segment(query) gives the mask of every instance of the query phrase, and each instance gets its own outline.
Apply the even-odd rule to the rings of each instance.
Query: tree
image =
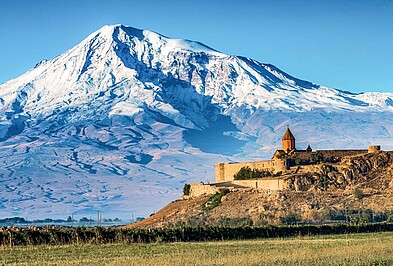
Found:
[[[325,160],[324,156],[322,152],[318,151],[318,152],[311,154],[310,159],[311,163],[318,163],[325,162]]]
[[[190,193],[190,188],[191,188],[190,184],[185,184],[183,188],[183,195],[189,195]]]
[[[300,218],[294,213],[290,213],[292,212],[288,213],[284,216],[280,217],[280,222],[284,224],[291,225],[295,224],[300,221]]]
[[[86,218],[88,217],[83,217],[78,221],[83,222],[91,222],[94,220],[90,219]]]
[[[270,177],[274,175],[270,172],[271,171],[265,170],[251,169],[250,167],[246,166],[244,167],[242,167],[234,176],[234,180],[245,180],[256,179],[264,177]]]
[[[358,188],[356,188],[354,189],[352,195],[353,193],[354,198],[359,200],[363,198],[364,198],[364,194],[362,189]]]

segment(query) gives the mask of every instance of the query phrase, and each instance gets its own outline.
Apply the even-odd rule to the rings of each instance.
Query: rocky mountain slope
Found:
[[[21,215],[33,218],[68,214],[85,215],[101,210],[106,215],[115,215],[125,218],[148,215],[179,196],[185,182],[214,180],[213,165],[220,161],[268,158],[279,145],[279,140],[286,125],[290,124],[301,148],[309,143],[315,148],[363,148],[371,144],[381,144],[383,149],[391,149],[393,94],[389,93],[369,93],[355,94],[321,86],[292,77],[270,64],[263,64],[248,58],[223,54],[198,42],[169,38],[153,32],[120,25],[104,27],[90,35],[78,45],[56,58],[40,62],[37,66],[21,76],[0,85],[0,186],[3,192],[0,196],[0,215],[7,216]]]
[[[180,224],[193,225],[252,225],[275,224],[298,221],[312,223],[316,222],[336,220],[342,221],[344,213],[351,222],[356,222],[360,219],[382,219],[393,219],[393,152],[380,152],[376,154],[369,154],[345,158],[336,163],[322,163],[303,169],[303,173],[288,178],[290,187],[282,191],[271,191],[246,188],[233,188],[221,191],[221,195],[204,195],[190,198],[186,197],[172,202],[153,215],[142,221],[130,225],[127,227],[156,227],[176,225]]]

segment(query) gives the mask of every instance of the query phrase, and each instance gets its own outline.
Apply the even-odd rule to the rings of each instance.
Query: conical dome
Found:
[[[289,128],[290,127],[288,127],[282,139],[283,140],[295,140],[295,138]]]
[[[282,139],[282,150],[288,153],[289,152],[296,149],[295,138],[289,128],[290,127],[288,127]]]
[[[310,145],[308,143],[308,147],[306,148],[306,152],[312,152],[312,149]]]

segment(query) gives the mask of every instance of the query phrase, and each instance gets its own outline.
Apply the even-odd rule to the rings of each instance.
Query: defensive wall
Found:
[[[286,181],[282,178],[262,178],[264,179],[244,180],[236,180],[229,183],[224,186],[219,185],[221,184],[214,184],[194,183],[190,184],[190,188],[189,193],[186,197],[197,197],[203,195],[213,195],[220,191],[220,189],[226,188],[231,190],[232,189],[249,189],[251,188],[259,190],[266,190],[277,191],[284,190]]]
[[[216,183],[223,182],[234,181],[234,175],[243,167],[248,167],[252,169],[255,169],[269,171],[273,173],[282,172],[286,171],[288,168],[287,164],[287,160],[283,159],[276,159],[272,160],[267,160],[251,162],[238,162],[220,163],[216,164],[215,168],[216,176]]]
[[[209,184],[205,184],[201,182],[199,183],[194,183],[190,184],[189,196],[192,197],[197,197],[201,195],[206,194],[210,195],[211,194],[217,194],[215,193],[219,192],[219,188],[215,186],[213,186]]]
[[[263,178],[265,179],[245,180],[235,180],[230,183],[232,183],[239,186],[249,187],[251,188],[267,190],[271,190],[275,191],[284,189],[285,180],[281,178]]]

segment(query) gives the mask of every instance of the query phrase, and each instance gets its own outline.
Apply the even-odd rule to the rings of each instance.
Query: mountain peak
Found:
[[[105,35],[112,35],[115,31],[119,31],[120,30],[126,33],[131,37],[136,37],[140,39],[143,39],[144,37],[143,32],[147,30],[144,30],[129,26],[121,24],[114,24],[112,25],[108,24],[110,25],[105,25],[90,35],[90,36],[94,36],[98,34]]]
[[[128,39],[135,38],[140,41],[144,41],[151,44],[153,46],[166,46],[171,49],[178,50],[184,50],[188,52],[197,53],[203,52],[208,54],[222,57],[227,55],[223,54],[216,50],[200,42],[191,40],[171,38],[153,31],[140,29],[133,27],[120,24],[116,24],[114,25],[107,25],[98,30],[97,33],[104,34],[104,35],[109,34],[121,35],[123,34],[127,35]],[[94,36],[95,34],[90,35]]]

